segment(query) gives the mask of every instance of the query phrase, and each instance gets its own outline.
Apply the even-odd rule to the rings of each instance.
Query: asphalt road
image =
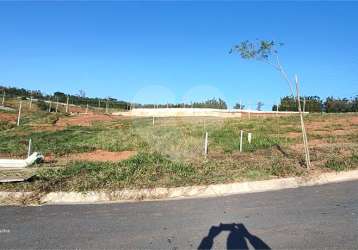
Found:
[[[37,207],[0,207],[0,248],[108,248],[135,249],[139,248],[166,249],[226,248],[273,249],[283,248],[308,249],[316,248],[358,249],[358,181],[320,186],[254,194],[239,195],[217,198],[119,204],[79,205],[57,205]]]

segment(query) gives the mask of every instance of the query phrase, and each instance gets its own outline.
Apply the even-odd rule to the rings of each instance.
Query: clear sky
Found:
[[[238,56],[227,53],[232,45],[246,39],[271,39],[286,43],[280,52],[282,62],[291,75],[297,73],[301,81],[303,95],[350,97],[358,94],[358,2],[287,2],[123,2],[49,2],[0,2],[0,85],[37,89],[47,93],[58,91],[75,94],[82,88],[88,96],[114,97],[119,99],[146,103],[187,102],[201,100],[213,97],[221,97],[231,106],[241,99],[243,103],[255,103],[259,100],[270,106],[282,96],[289,94],[289,89],[279,74],[267,65],[254,61],[244,61]]]

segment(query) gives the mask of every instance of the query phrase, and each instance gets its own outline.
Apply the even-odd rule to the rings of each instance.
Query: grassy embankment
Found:
[[[70,190],[82,191],[104,189],[132,188],[165,186],[166,187],[220,183],[248,180],[257,180],[288,176],[299,176],[307,173],[304,164],[304,158],[298,117],[281,117],[242,119],[186,118],[157,118],[153,128],[152,119],[143,118],[137,119],[119,119],[103,122],[94,122],[92,126],[80,126],[56,127],[55,123],[64,114],[51,114],[44,112],[25,112],[21,127],[16,127],[13,122],[0,121],[0,154],[8,156],[25,156],[27,151],[27,140],[32,137],[33,149],[55,159],[72,154],[100,149],[111,151],[134,150],[138,152],[133,158],[119,162],[98,162],[72,161],[64,166],[58,161],[40,164],[33,167],[36,174],[31,182],[0,185],[1,190],[35,190],[39,191]],[[337,171],[352,169],[358,166],[358,129],[357,114],[311,114],[306,116],[307,129],[310,145],[313,168],[311,172]],[[247,143],[247,133],[245,133],[243,152],[239,152],[240,129],[253,133],[252,145]],[[203,144],[205,131],[209,132],[209,154],[206,160],[203,155]]]

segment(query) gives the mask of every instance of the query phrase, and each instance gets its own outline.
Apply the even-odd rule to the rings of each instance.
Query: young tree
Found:
[[[229,53],[239,53],[242,58],[245,59],[257,60],[268,64],[280,72],[283,77],[286,81],[289,87],[292,96],[294,97],[293,84],[285,70],[281,64],[279,59],[278,52],[278,47],[283,46],[283,43],[278,43],[274,41],[270,40],[258,40],[253,42],[246,40],[232,47]],[[309,169],[311,165],[310,160],[310,156],[309,152],[307,136],[304,124],[303,115],[301,107],[299,91],[299,85],[297,76],[295,76],[296,90],[296,99],[300,115],[302,134],[304,147],[305,151],[306,163],[307,168]]]

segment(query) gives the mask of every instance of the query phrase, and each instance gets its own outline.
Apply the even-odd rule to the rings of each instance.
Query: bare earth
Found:
[[[101,122],[114,120],[119,118],[119,116],[114,116],[103,114],[95,114],[91,113],[93,114],[84,114],[68,117],[62,117],[56,122],[56,126],[62,127],[69,126],[76,126],[74,125],[81,126],[92,126],[90,125],[94,122],[101,121]]]
[[[17,117],[16,116],[15,114],[5,113],[0,112],[0,121],[2,121],[15,122]]]
[[[83,153],[73,154],[70,155],[65,157],[66,160],[70,160],[89,161],[99,161],[103,162],[108,161],[114,162],[128,159],[136,154],[136,151],[130,151],[112,152],[101,150],[95,150],[97,151]]]

